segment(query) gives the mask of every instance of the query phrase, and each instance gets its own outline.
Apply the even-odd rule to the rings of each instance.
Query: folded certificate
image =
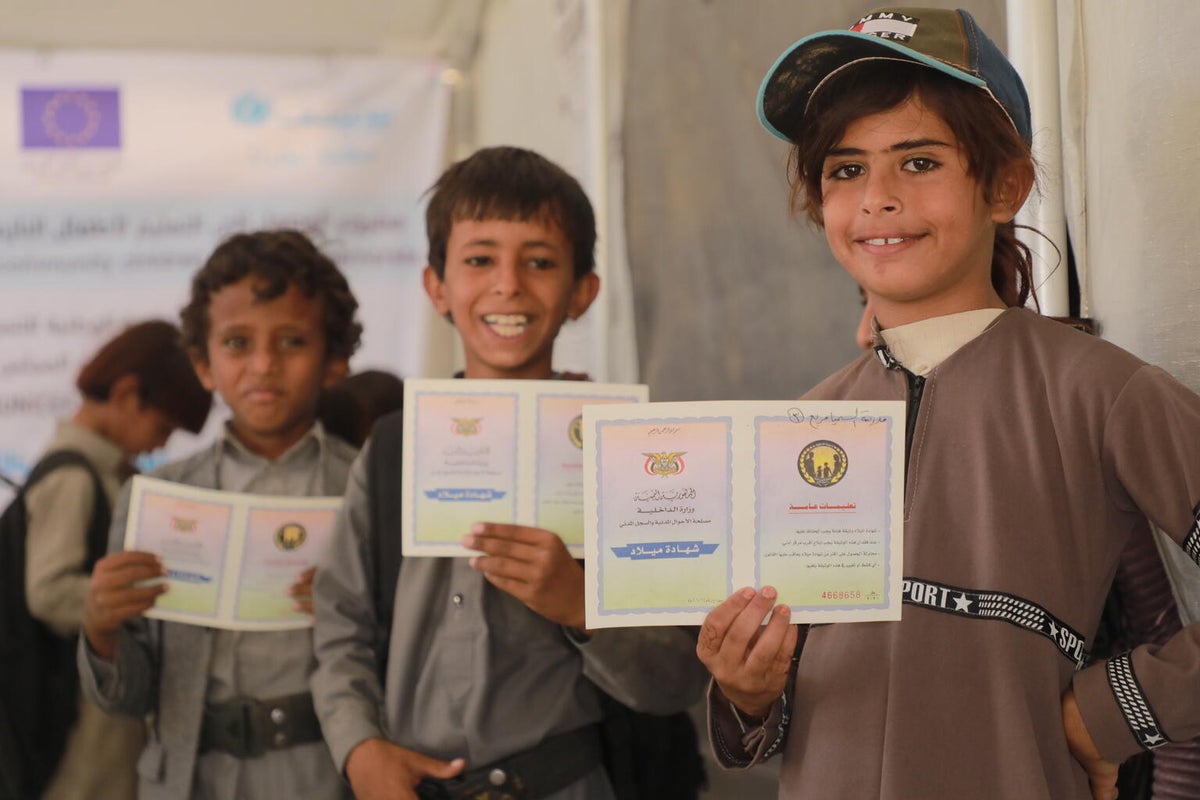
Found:
[[[584,442],[586,615],[588,628],[701,624],[708,612],[743,586],[774,586],[797,622],[890,620],[900,618],[905,408],[902,402],[790,402],[710,402],[591,406],[584,410]]]
[[[458,543],[475,521],[518,524],[547,529],[558,534],[577,558],[583,555],[583,472],[582,409],[588,404],[643,403],[649,398],[647,386],[569,381],[407,379],[405,383],[402,508],[402,550],[406,556],[478,556]]]
[[[292,609],[293,598],[286,594],[301,572],[318,564],[328,546],[342,501],[340,497],[310,498],[253,495],[198,488],[142,476],[134,476],[124,544],[126,550],[139,550],[159,554],[166,568],[169,591],[159,596],[145,617],[237,630],[278,630],[311,627],[310,616]]]

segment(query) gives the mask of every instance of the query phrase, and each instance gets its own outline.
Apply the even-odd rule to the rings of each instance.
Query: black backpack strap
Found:
[[[601,725],[604,764],[617,800],[697,800],[708,783],[696,725],[687,711],[664,715],[635,711],[602,691],[598,691],[604,716]],[[699,627],[680,626],[692,636],[698,636]]]
[[[28,523],[26,492],[52,472],[67,466],[82,466],[92,478],[94,497],[84,568],[89,572],[106,550],[110,512],[108,500],[97,472],[79,451],[61,450],[48,454],[35,465],[14,499],[0,516],[0,618],[0,659],[5,665],[5,678],[0,687],[0,797],[39,797],[53,774],[78,713],[79,680],[76,668],[76,636],[58,636],[29,612],[24,585]]]
[[[49,473],[66,466],[80,466],[90,475],[93,486],[93,508],[88,530],[86,556],[83,570],[90,572],[96,563],[107,551],[109,530],[111,519],[111,508],[100,477],[91,463],[80,451],[68,449],[62,449],[50,452],[37,462],[30,472],[22,488],[22,493],[26,492]]]
[[[368,452],[368,472],[367,481],[370,525],[368,547],[373,568],[372,581],[372,594],[379,631],[380,642],[376,649],[381,681],[385,679],[388,647],[392,623],[396,587],[402,560],[400,527],[401,521],[401,483],[403,420],[402,411],[395,411],[379,419],[374,426]]]

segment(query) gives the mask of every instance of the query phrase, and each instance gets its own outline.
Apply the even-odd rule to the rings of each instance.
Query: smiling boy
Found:
[[[446,259],[440,271],[431,266],[424,273],[425,288],[438,312],[453,322],[463,343],[467,376],[478,378],[549,378],[553,372],[551,365],[553,343],[563,322],[583,315],[599,291],[599,278],[591,271],[575,276],[573,251],[563,230],[556,224],[530,220],[466,219],[454,223],[446,242]]]
[[[706,676],[694,655],[694,639],[682,630],[649,628],[584,632],[583,571],[554,532],[525,526],[476,523],[462,541],[482,554],[471,559],[411,558],[403,560],[395,590],[393,626],[381,631],[373,599],[378,592],[378,538],[399,536],[399,415],[383,419],[352,470],[342,519],[314,587],[318,667],[311,684],[326,740],[359,798],[400,798],[429,797],[502,797],[605,800],[614,796],[600,756],[601,691],[639,710],[666,713],[682,710],[700,695]],[[503,146],[484,150],[450,167],[437,182],[427,210],[430,261],[423,282],[436,310],[456,326],[465,352],[465,379],[552,379],[553,342],[564,322],[584,314],[600,288],[594,269],[595,220],[589,201],[576,181],[541,155]]]
[[[832,253],[866,292],[876,314],[894,321],[893,326],[967,310],[1005,306],[992,286],[990,271],[977,269],[978,263],[990,263],[994,237],[989,226],[1011,220],[1013,212],[1007,192],[989,202],[971,171],[953,132],[940,116],[913,99],[872,119],[859,119],[849,125],[839,145],[830,151],[824,168],[822,219]]]
[[[167,587],[140,583],[165,574],[156,554],[121,550],[130,496],[127,489],[118,503],[110,535],[110,555],[96,564],[85,608],[79,667],[86,694],[107,711],[151,718],[149,741],[139,763],[140,798],[337,798],[345,789],[320,735],[306,683],[313,659],[311,630],[240,632],[169,622],[148,623],[141,615]],[[231,412],[224,431],[209,449],[155,471],[156,477],[193,486],[268,495],[340,495],[355,451],[336,437],[326,436],[315,417],[319,392],[342,378],[362,330],[355,318],[357,303],[339,269],[300,232],[281,230],[235,235],[220,245],[193,279],[190,304],[182,311],[183,338],[201,382],[221,396]],[[312,570],[298,577],[292,591],[299,609],[306,610]]]

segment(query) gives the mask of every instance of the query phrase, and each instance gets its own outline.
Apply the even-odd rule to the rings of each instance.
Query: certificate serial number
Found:
[[[843,591],[825,591],[821,592],[821,599],[826,600],[857,600],[862,599],[862,592],[858,590],[845,590]]]

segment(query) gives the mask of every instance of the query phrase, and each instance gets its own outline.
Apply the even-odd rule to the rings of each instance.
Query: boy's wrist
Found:
[[[770,713],[771,709],[770,705],[760,713],[756,714],[749,713],[739,710],[738,706],[732,701],[728,701],[729,707],[735,720],[739,727],[742,734],[744,734],[749,730],[762,727]]]
[[[92,628],[84,627],[84,634],[85,645],[94,656],[105,661],[111,662],[114,658],[116,646],[116,632],[100,631]]]

